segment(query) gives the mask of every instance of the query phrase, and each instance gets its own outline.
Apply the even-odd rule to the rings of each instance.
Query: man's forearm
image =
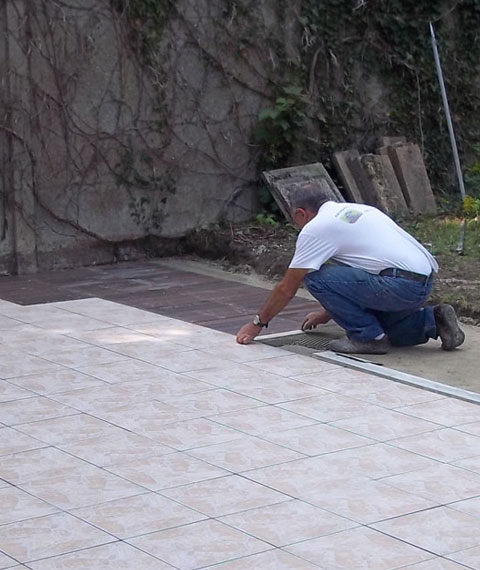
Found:
[[[284,285],[281,283],[274,288],[267,301],[263,306],[258,313],[262,322],[266,322],[267,323],[279,313],[290,301],[295,295],[295,291],[287,290]]]

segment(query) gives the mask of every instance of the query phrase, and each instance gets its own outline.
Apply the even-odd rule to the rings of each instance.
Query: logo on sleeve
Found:
[[[349,208],[343,210],[337,214],[337,217],[341,220],[347,223],[352,224],[356,223],[358,220],[363,214],[363,212],[355,209],[353,208]]]

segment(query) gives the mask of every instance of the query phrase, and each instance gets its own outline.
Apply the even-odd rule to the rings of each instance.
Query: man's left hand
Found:
[[[236,339],[237,343],[242,344],[247,344],[251,342],[261,331],[262,327],[255,325],[251,322],[250,322],[245,325],[238,331]]]

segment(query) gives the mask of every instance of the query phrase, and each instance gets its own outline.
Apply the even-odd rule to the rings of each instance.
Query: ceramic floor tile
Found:
[[[288,547],[288,551],[314,563],[322,565],[329,570],[391,570],[396,569],[431,558],[431,554],[380,533],[368,528],[362,527],[315,539]]]
[[[257,538],[279,547],[341,531],[356,526],[354,522],[297,500],[293,500],[257,509],[253,509],[221,518],[220,521]]]
[[[244,436],[243,438],[228,442],[199,448],[188,453],[192,456],[212,464],[236,473],[248,470],[286,462],[303,457],[303,455],[294,451],[254,437],[248,436]]]
[[[262,438],[297,451],[306,455],[313,456],[371,444],[374,443],[371,439],[360,436],[345,430],[334,427],[324,424],[317,424],[315,425],[287,430],[271,434],[262,435]]]
[[[126,382],[120,384],[123,390],[129,390],[132,394],[136,394],[138,398],[147,401],[151,399],[156,399],[160,401],[167,401],[172,397],[193,394],[213,389],[214,387],[204,382],[199,381],[180,374],[170,373],[170,376],[162,376],[158,378],[147,378],[144,380],[137,380]]]
[[[368,524],[430,508],[439,505],[434,501],[428,500],[384,484],[380,481],[341,480],[332,479],[324,482],[317,490],[305,495],[304,500],[312,504],[362,524]]]
[[[169,424],[165,425],[161,431],[157,433],[155,439],[159,442],[176,449],[180,451],[231,441],[244,437],[243,433],[233,429],[226,427],[207,419],[199,418],[191,420]]]
[[[33,321],[32,325],[36,326],[57,334],[61,334],[65,335],[73,331],[83,330],[86,331],[110,327],[112,323],[107,323],[102,321],[83,316],[84,315],[74,314],[66,311],[62,311],[63,314],[54,315],[50,315],[43,320]]]
[[[191,349],[180,345],[170,341],[163,340],[153,337],[148,337],[144,339],[132,342],[122,343],[118,343],[110,347],[110,349],[124,356],[127,356],[155,364],[161,364],[164,358],[181,353],[191,351]]]
[[[255,369],[262,370],[288,377],[315,372],[325,371],[337,368],[336,365],[323,362],[319,360],[307,356],[295,355],[286,355],[284,356],[272,357],[249,362],[247,365]]]
[[[181,346],[180,350],[176,353],[165,355],[158,359],[157,364],[169,370],[176,372],[186,372],[199,369],[211,367],[213,358],[211,354],[206,353],[199,350],[188,350],[181,352]]]
[[[127,360],[127,356],[105,349],[99,347],[87,346],[80,350],[68,351],[60,353],[45,355],[47,354],[42,354],[43,358],[50,360],[55,363],[66,367],[75,368],[81,368],[85,366],[100,364],[105,364],[117,362],[123,362]]]
[[[89,366],[85,366],[78,369],[80,371],[88,375],[95,377],[112,384],[137,380],[147,380],[168,379],[172,377],[172,372],[158,366],[138,360],[131,359],[127,361],[101,365]]]
[[[449,465],[442,464],[438,464],[432,467],[418,471],[396,475],[383,479],[384,483],[422,497],[436,501],[442,504],[471,498],[480,495],[480,474],[474,473],[467,470]]]
[[[457,426],[456,429],[457,429],[463,432],[470,433],[470,434],[480,436],[480,422],[473,422],[475,423],[471,423]]]
[[[204,521],[147,535],[129,541],[136,547],[161,559],[181,570],[192,570],[234,559],[243,556],[260,552],[271,549],[271,546],[234,529],[215,521]]]
[[[225,476],[227,472],[220,468],[214,466],[183,453],[174,453],[162,456],[145,458],[141,461],[136,461],[109,467],[108,470],[126,479],[151,490],[157,490],[184,485],[196,482]]]
[[[467,459],[458,460],[452,463],[454,465],[461,468],[480,474],[480,455],[475,455],[477,456],[466,458]],[[477,445],[476,449],[477,453],[479,451],[479,447]]]
[[[418,564],[410,565],[401,570],[466,570],[465,566],[457,564],[453,562],[443,558],[435,557],[435,558]]]
[[[230,389],[234,389],[238,386],[242,386],[245,382],[247,383],[255,378],[259,384],[274,385],[275,382],[280,383],[287,378],[286,377],[256,369],[252,370],[252,367],[237,363],[229,362],[225,363],[217,362],[213,359],[210,367],[198,370],[190,371],[186,374],[190,377],[207,382],[213,385]]]
[[[279,357],[285,356],[285,350],[262,344],[239,345],[236,341],[233,335],[217,343],[213,346],[202,349],[207,353],[215,357],[221,352],[223,358],[240,363],[256,361],[264,358]]]
[[[398,410],[404,413],[450,427],[463,424],[480,421],[480,405],[471,403],[452,398],[447,398],[441,400],[415,405],[403,407]]]
[[[46,446],[45,444],[14,429],[7,427],[0,427],[0,456],[4,456]]]
[[[61,513],[2,526],[1,542],[0,548],[8,555],[22,562],[26,562],[48,557],[54,556],[81,549],[108,543],[116,540],[111,536],[81,521],[66,513]]]
[[[390,444],[440,461],[448,463],[471,457],[476,454],[480,453],[480,437],[468,434],[454,429],[447,428],[425,433],[420,433],[415,436],[392,440]],[[480,471],[480,456],[478,456],[477,463]]]
[[[144,340],[150,338],[149,336],[129,329],[124,327],[111,325],[111,327],[97,330],[95,331],[73,331],[69,333],[68,337],[73,338],[92,345],[104,348],[113,348],[114,345],[118,343],[129,343]]]
[[[78,414],[78,410],[62,404],[46,397],[39,396],[26,399],[9,402],[0,403],[0,416],[5,424],[13,426],[22,424],[61,417],[70,416]]]
[[[9,381],[15,385],[40,395],[46,396],[58,393],[79,389],[99,386],[103,386],[106,384],[101,380],[73,370],[65,369],[56,372],[32,375],[13,378]]]
[[[334,426],[344,429],[369,437],[378,441],[387,441],[393,439],[419,434],[438,429],[439,425],[427,421],[409,416],[396,411],[380,408],[372,408],[367,410],[361,417],[354,417],[334,422]]]
[[[43,442],[53,445],[71,443],[98,436],[104,436],[117,434],[120,435],[124,430],[99,419],[83,414],[78,413],[76,415],[35,422],[19,426],[19,430]]]
[[[251,570],[255,569],[268,570],[321,570],[319,566],[310,563],[281,550],[274,550],[263,553],[237,559],[230,562],[208,567],[211,570]]]
[[[56,512],[56,508],[42,501],[37,499],[14,487],[0,488],[0,503],[3,507],[0,511],[0,525],[21,521],[27,519],[31,519]]]
[[[13,383],[4,380],[0,380],[0,403],[23,399],[28,398],[35,396],[31,391],[21,388]]]
[[[18,562],[11,558],[11,557],[7,556],[1,552],[0,553],[0,569],[13,568],[17,569],[15,570],[20,570],[20,568],[26,568],[24,567],[19,567]]]
[[[33,570],[104,570],[109,568],[113,570],[174,570],[173,567],[129,545],[119,542],[115,543],[82,550],[36,562],[30,563],[29,567]]]
[[[346,397],[338,394],[328,394],[317,397],[298,400],[279,405],[280,407],[295,413],[310,417],[318,421],[327,422],[331,422],[353,417],[362,417],[370,411],[376,411],[381,409],[377,407],[353,398]]]
[[[136,495],[145,492],[145,489],[96,467],[87,464],[71,469],[65,469],[38,476],[38,477],[20,485],[23,490],[64,510],[82,507]]]
[[[155,442],[150,439],[122,430],[122,434],[116,434],[113,436],[101,436],[92,438],[69,444],[62,444],[58,447],[72,455],[82,459],[99,467],[104,467],[131,461],[137,461],[141,462],[151,456],[159,456],[175,452],[175,450]]]
[[[21,376],[43,372],[52,372],[63,369],[62,367],[50,361],[38,357],[25,354],[22,354],[21,357],[2,357],[0,364],[0,379],[8,379]]]
[[[474,516],[480,517],[480,496],[477,497],[461,501],[451,503],[448,505],[449,507],[471,515]]]
[[[6,456],[0,461],[0,478],[4,479],[13,485],[20,485],[28,482],[32,480],[45,479],[60,472],[84,466],[85,462],[53,447],[44,447],[42,448]]]
[[[121,539],[125,539],[199,521],[205,518],[205,516],[164,497],[154,493],[149,493],[141,495],[113,501],[90,507],[71,511],[75,516]]]
[[[68,362],[68,356],[76,352],[82,351],[87,348],[94,348],[90,345],[75,339],[65,336],[52,333],[47,333],[41,329],[37,330],[42,331],[42,335],[28,341],[23,342],[18,346],[22,351],[32,355],[41,357],[51,361],[53,357],[65,358]]]
[[[480,546],[480,519],[444,506],[426,511],[411,514],[373,525],[373,527],[388,535],[441,556],[447,555],[457,551]]]
[[[208,416],[240,410],[259,407],[263,404],[257,400],[226,390],[220,389],[214,389],[204,392],[165,399],[165,402],[178,408],[188,413],[195,414],[197,417]]]
[[[465,566],[472,569],[479,570],[480,568],[480,547],[476,547],[454,553],[447,556],[452,560],[462,564],[461,568],[459,565],[460,570]]]
[[[316,420],[309,418],[287,411],[275,406],[262,406],[236,412],[214,416],[211,416],[210,419],[221,424],[252,435],[257,435],[264,434],[291,429],[299,427],[317,424]]]
[[[211,517],[217,517],[234,513],[249,509],[261,507],[281,502],[290,499],[286,495],[240,477],[233,475],[217,479],[206,481],[162,491],[161,494]]]

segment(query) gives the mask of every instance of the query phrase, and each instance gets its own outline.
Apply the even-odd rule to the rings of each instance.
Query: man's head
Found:
[[[323,204],[332,198],[326,197],[320,185],[310,182],[305,182],[294,186],[295,190],[291,195],[291,215],[294,222],[301,229],[312,219],[317,215],[318,211]]]

